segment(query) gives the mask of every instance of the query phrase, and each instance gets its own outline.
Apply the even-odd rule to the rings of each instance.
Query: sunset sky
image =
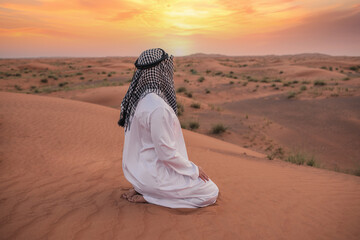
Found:
[[[176,56],[201,52],[231,55],[258,55],[273,54],[322,53],[334,55],[343,55],[360,56],[360,0],[243,0],[206,0],[202,1],[190,0],[177,1],[153,0],[40,0],[0,0],[0,58],[14,57],[67,56],[136,56],[147,48],[159,47]]]

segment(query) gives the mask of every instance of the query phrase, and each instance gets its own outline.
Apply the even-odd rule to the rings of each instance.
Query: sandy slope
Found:
[[[0,239],[360,239],[360,178],[354,176],[303,166],[298,166],[279,161],[267,161],[264,156],[240,147],[189,131],[184,131],[190,159],[204,168],[220,188],[220,196],[216,204],[207,208],[191,210],[166,208],[148,204],[132,204],[120,198],[121,193],[131,186],[123,176],[121,168],[121,158],[123,135],[123,130],[116,125],[119,114],[117,110],[88,103],[38,96],[0,92],[1,161],[0,166]]]

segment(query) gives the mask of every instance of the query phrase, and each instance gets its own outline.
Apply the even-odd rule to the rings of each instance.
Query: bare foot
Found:
[[[147,203],[147,202],[142,195],[138,194],[136,194],[131,197],[127,199],[129,201],[135,203]]]
[[[128,199],[132,197],[137,194],[137,193],[134,188],[132,188],[128,190],[128,192],[122,194],[121,197],[125,199]]]

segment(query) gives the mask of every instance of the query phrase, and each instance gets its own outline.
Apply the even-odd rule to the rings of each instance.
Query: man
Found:
[[[164,50],[157,48],[144,51],[135,62],[136,70],[128,90],[122,102],[119,125],[124,127],[125,135],[122,164],[124,176],[134,187],[121,196],[131,202],[146,202],[172,208],[189,208],[204,207],[215,203],[218,196],[219,190],[215,183],[211,180],[203,170],[188,159],[187,153],[181,127],[177,115],[177,107],[173,76],[173,57],[168,55]]]

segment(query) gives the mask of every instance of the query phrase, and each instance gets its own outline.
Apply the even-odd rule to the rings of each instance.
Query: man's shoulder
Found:
[[[139,106],[142,110],[147,112],[150,113],[154,111],[159,108],[167,108],[167,105],[163,99],[155,93],[148,93],[139,103],[140,106]]]
[[[155,93],[149,93],[139,102],[138,107],[135,114],[136,114],[140,122],[141,122],[146,126],[150,126],[151,119],[171,119],[175,118],[174,112],[164,100],[159,96]]]

